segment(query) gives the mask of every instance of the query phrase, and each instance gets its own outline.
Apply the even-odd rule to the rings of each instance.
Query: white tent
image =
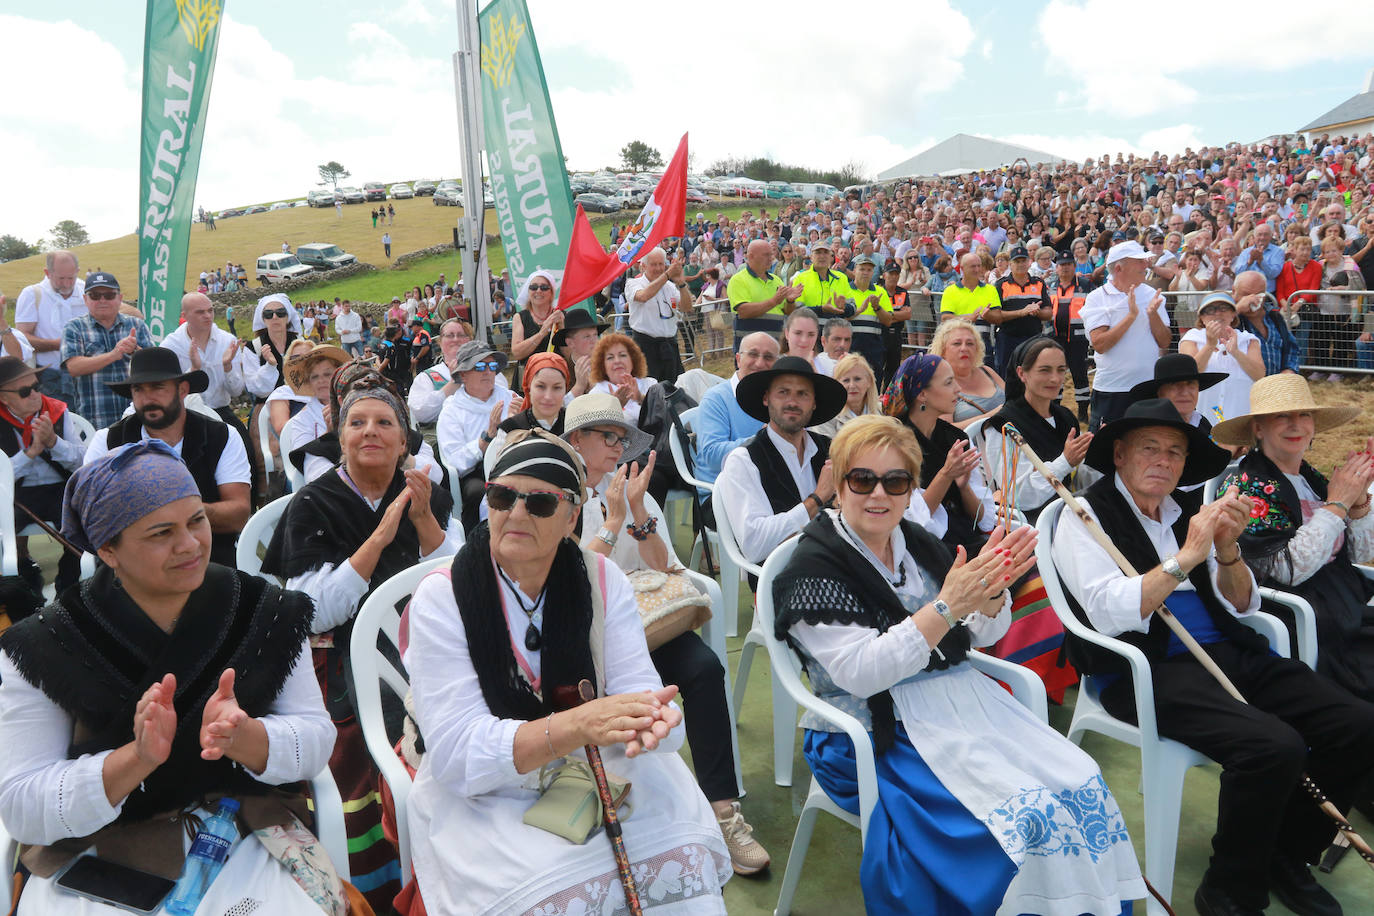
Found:
[[[957,134],[911,158],[880,173],[878,178],[885,181],[905,177],[953,174],[1001,167],[1022,159],[1033,165],[1060,162],[1064,157],[1051,153],[987,138],[965,134]]]

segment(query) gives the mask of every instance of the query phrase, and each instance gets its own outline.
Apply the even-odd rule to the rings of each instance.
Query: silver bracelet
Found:
[[[600,540],[612,548],[614,548],[618,538],[618,534],[603,526],[596,534],[596,538]]]
[[[556,714],[551,712],[546,719],[545,731],[546,745],[550,755],[551,759],[557,759],[559,755],[556,752],[551,742],[551,735],[550,731],[552,718]]]

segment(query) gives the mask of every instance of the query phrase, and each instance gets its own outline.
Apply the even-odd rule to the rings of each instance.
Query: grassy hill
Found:
[[[263,254],[278,252],[284,240],[293,248],[312,242],[331,242],[380,269],[388,265],[380,240],[385,230],[392,235],[392,257],[450,241],[462,208],[434,206],[429,197],[386,202],[396,207],[395,225],[373,227],[369,214],[374,204],[344,205],[341,219],[333,209],[292,208],[219,220],[213,233],[200,224],[193,226],[187,266],[186,289],[194,288],[202,270],[224,265],[226,261],[243,264],[256,287],[255,260]],[[453,279],[459,274],[457,252],[418,262],[401,271],[364,275],[308,289],[312,298],[352,297],[370,301],[384,301],[408,287],[434,279],[440,270]],[[137,296],[137,238],[133,234],[76,248],[82,270],[99,268],[116,274],[128,299]],[[11,308],[23,287],[43,279],[43,255],[0,264],[0,288],[8,297]],[[747,208],[738,201],[702,207],[712,213],[723,212],[732,218]],[[499,243],[488,252],[492,269],[499,271],[506,263]],[[603,238],[612,217],[596,213],[590,220]],[[499,236],[495,210],[486,211],[486,233]],[[779,201],[751,201],[754,212],[762,202],[774,211]],[[633,215],[626,210],[617,217],[623,221]]]

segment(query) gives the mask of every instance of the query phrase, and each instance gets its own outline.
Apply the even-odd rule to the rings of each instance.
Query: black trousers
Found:
[[[1115,392],[1098,391],[1094,389],[1091,393],[1089,430],[1095,432],[1102,426],[1122,417],[1126,409],[1132,401],[1129,391]]]
[[[683,370],[680,357],[676,335],[670,338],[653,337],[638,331],[632,331],[633,339],[642,351],[645,358],[648,376],[658,381],[675,382]]]
[[[1091,393],[1087,367],[1087,362],[1089,351],[1089,342],[1085,336],[1075,334],[1069,338],[1066,348],[1066,362],[1072,378],[1076,403],[1084,404],[1089,402]],[[1062,345],[1066,342],[1057,338]]]
[[[32,486],[19,485],[15,492],[14,518],[16,530],[27,527],[32,521],[28,514],[19,508],[21,504],[51,526],[60,530],[62,521],[62,510],[65,487],[64,481]],[[80,557],[63,546],[55,579],[55,587],[59,593],[68,586],[78,581],[80,577]]]
[[[739,793],[737,775],[734,769],[732,735],[726,697],[724,669],[718,657],[696,633],[690,631],[651,651],[651,659],[664,684],[678,686],[685,706],[684,723],[697,780],[707,800],[712,802],[735,799]]]
[[[1207,881],[1228,890],[1241,904],[1261,910],[1266,906],[1269,864],[1275,854],[1299,857],[1306,863],[1315,862],[1334,836],[1335,828],[1299,784],[1305,771],[1341,811],[1348,811],[1362,781],[1374,767],[1374,707],[1298,661],[1240,648],[1226,641],[1204,647],[1251,705],[1234,701],[1192,657],[1185,653],[1151,665],[1158,732],[1199,751],[1222,765],[1216,830]],[[1135,722],[1130,683],[1125,677],[1102,692],[1103,705],[1115,716]]]
[[[480,459],[475,468],[459,478],[456,497],[461,500],[461,520],[465,534],[470,534],[479,522],[479,509],[485,490],[485,481],[483,465]]]
[[[228,405],[212,409],[229,427],[237,432],[243,443],[249,460],[251,471],[250,505],[254,510],[261,505],[258,483],[261,467],[258,456],[248,429]]]

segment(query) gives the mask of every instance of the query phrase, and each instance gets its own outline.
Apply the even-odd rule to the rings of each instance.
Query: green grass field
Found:
[[[187,289],[195,288],[200,272],[231,261],[246,266],[251,283],[256,287],[255,262],[263,254],[278,252],[284,240],[294,248],[310,242],[331,242],[380,270],[299,291],[302,297],[331,299],[335,297],[384,302],[414,285],[432,281],[441,270],[451,279],[459,275],[459,260],[457,252],[416,262],[401,271],[389,272],[380,239],[384,231],[391,231],[393,257],[450,241],[461,209],[435,206],[428,197],[386,202],[396,207],[395,225],[373,227],[369,214],[373,204],[344,205],[341,219],[333,209],[292,208],[219,220],[213,233],[198,223],[193,228],[188,259]],[[137,240],[133,234],[76,248],[82,270],[98,268],[111,272],[120,280],[127,299],[137,297]],[[0,264],[0,291],[8,296],[11,308],[22,287],[42,280],[43,255]],[[716,201],[698,208],[713,216],[720,211],[733,219],[746,209],[757,211],[760,203],[775,211],[778,201],[732,201]],[[489,250],[489,264],[495,272],[505,266],[504,252],[498,242]],[[592,224],[603,239],[613,215],[590,214]],[[486,233],[499,234],[495,211],[486,212]],[[629,210],[615,216],[623,221],[633,215]]]

